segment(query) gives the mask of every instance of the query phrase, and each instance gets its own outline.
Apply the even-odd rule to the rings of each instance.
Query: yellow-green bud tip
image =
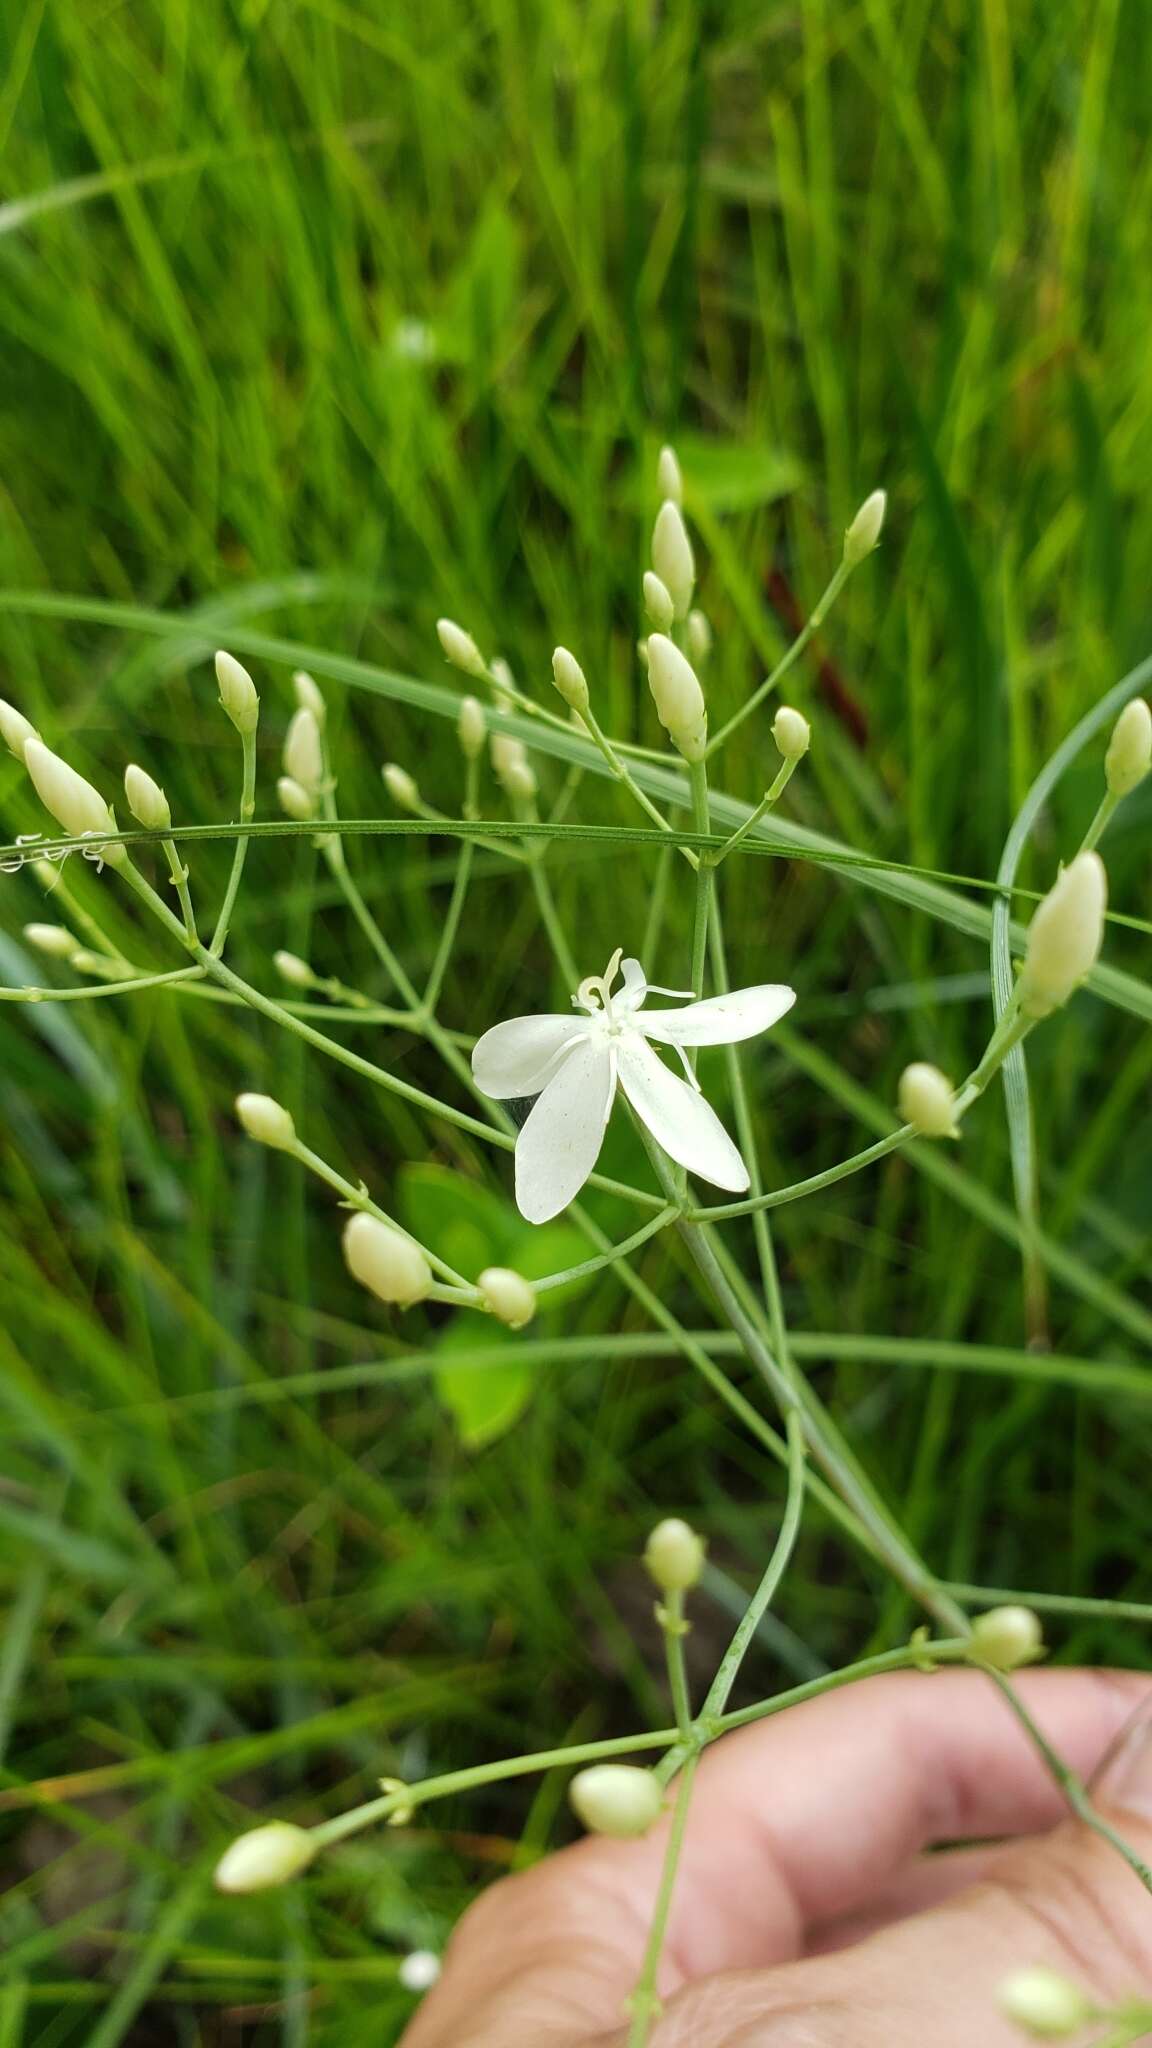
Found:
[[[482,750],[486,734],[486,719],[483,706],[475,696],[468,695],[461,700],[457,726],[458,739],[463,753],[468,760],[477,758]]]
[[[554,685],[561,697],[570,708],[582,713],[589,707],[589,693],[586,678],[579,663],[567,648],[558,645],[552,656],[552,668]]]
[[[569,1787],[570,1802],[576,1814],[590,1832],[620,1838],[630,1838],[644,1835],[658,1819],[663,1807],[663,1789],[650,1771],[631,1765],[605,1764],[590,1767],[576,1774]]]
[[[972,1625],[971,1650],[975,1660],[1007,1673],[1037,1660],[1045,1653],[1040,1619],[1029,1608],[1017,1605],[1004,1605],[977,1616]]]
[[[690,609],[695,581],[695,565],[693,551],[679,506],[675,501],[669,498],[661,506],[654,525],[651,548],[652,568],[670,594],[676,618],[685,619]]]
[[[844,562],[850,567],[855,567],[865,559],[877,546],[885,520],[887,499],[884,489],[876,489],[862,504],[845,533],[843,555]]]
[[[166,831],[171,825],[170,808],[163,789],[147,771],[134,763],[125,770],[125,795],[130,810],[141,825],[150,830]]]
[[[316,1846],[310,1832],[288,1822],[274,1821],[243,1834],[232,1843],[218,1863],[214,1875],[215,1886],[222,1894],[241,1895],[276,1887],[299,1876],[315,1858]]]
[[[1105,759],[1106,785],[1113,796],[1122,797],[1136,788],[1152,770],[1152,712],[1143,698],[1136,698],[1129,703],[1120,714],[1113,729]]]
[[[652,1530],[645,1547],[644,1562],[655,1584],[664,1592],[686,1591],[698,1583],[704,1566],[706,1547],[703,1538],[684,1521],[676,1518],[666,1518]]]
[[[246,1092],[236,1098],[235,1108],[239,1121],[248,1136],[260,1143],[275,1149],[290,1149],[296,1144],[296,1130],[290,1113],[273,1098],[260,1093]]]
[[[1048,1968],[1038,1966],[1018,1971],[1000,1986],[999,2002],[1002,2012],[1035,2040],[1065,2040],[1080,2032],[1092,2013],[1090,2001],[1074,1983]]]
[[[352,1276],[384,1303],[404,1307],[412,1306],[427,1296],[433,1283],[431,1270],[424,1252],[417,1244],[389,1225],[364,1213],[358,1213],[350,1219],[343,1232],[343,1250],[346,1263]]]
[[[39,739],[39,733],[29,720],[14,706],[0,698],[0,736],[12,754],[19,760],[23,760],[26,742],[30,739]]]
[[[951,1082],[938,1068],[928,1062],[914,1062],[905,1068],[898,1086],[898,1109],[904,1121],[913,1125],[919,1135],[931,1138],[957,1138],[959,1133],[955,1117],[955,1096]]]
[[[1107,875],[1099,855],[1093,851],[1079,854],[1060,875],[1035,912],[1028,932],[1025,959],[1019,985],[1020,1004],[1025,1016],[1044,1018],[1068,999],[1095,964],[1102,946],[1107,898]]]
[[[659,719],[680,753],[691,762],[703,759],[707,740],[707,712],[703,691],[693,668],[672,640],[662,634],[653,632],[646,641],[649,686]]]
[[[481,679],[487,676],[486,664],[473,637],[452,620],[442,617],[435,625],[442,650],[449,662],[466,673]]]
[[[670,500],[679,507],[683,500],[683,483],[680,465],[674,449],[667,444],[660,449],[657,465],[657,487],[662,500]]]
[[[221,704],[232,723],[241,734],[250,734],[256,730],[259,717],[259,698],[251,676],[241,663],[223,649],[215,654],[215,668]]]
[[[787,761],[798,761],[808,752],[811,741],[811,728],[807,719],[792,707],[784,705],[778,709],[772,725],[772,734],[781,756]]]
[[[398,764],[390,762],[384,765],[381,772],[387,792],[398,808],[413,813],[419,813],[421,800],[418,785],[410,773]]]
[[[500,1267],[490,1267],[481,1273],[477,1284],[484,1304],[492,1315],[512,1329],[522,1328],[534,1318],[537,1307],[536,1293],[530,1283],[514,1270]]]

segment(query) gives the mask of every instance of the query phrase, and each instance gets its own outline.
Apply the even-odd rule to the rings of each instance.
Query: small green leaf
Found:
[[[482,1449],[507,1431],[522,1414],[532,1394],[534,1376],[531,1368],[516,1362],[517,1335],[494,1321],[484,1322],[482,1339],[485,1349],[507,1348],[508,1363],[451,1365],[450,1356],[454,1350],[469,1351],[477,1345],[476,1317],[460,1315],[446,1331],[438,1348],[442,1361],[435,1372],[436,1392],[454,1419],[462,1444],[470,1450]]]

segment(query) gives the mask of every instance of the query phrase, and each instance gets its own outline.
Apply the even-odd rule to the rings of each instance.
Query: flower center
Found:
[[[623,948],[617,948],[611,957],[603,975],[586,977],[578,986],[575,1000],[592,1015],[601,1018],[613,1035],[618,1035],[621,1027],[613,1012],[610,989],[617,976]]]

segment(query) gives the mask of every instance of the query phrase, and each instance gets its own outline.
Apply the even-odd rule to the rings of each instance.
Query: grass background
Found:
[[[203,650],[256,629],[439,681],[434,617],[456,614],[542,693],[555,640],[577,648],[617,731],[657,738],[630,653],[656,446],[670,432],[681,446],[717,645],[708,688],[717,722],[743,700],[831,572],[842,526],[874,483],[890,489],[889,530],[790,687],[817,729],[789,814],[888,859],[987,878],[1032,775],[1083,710],[1151,646],[1150,44],[1139,0],[768,0],[365,5],[336,0],[30,1],[0,21],[0,585],[189,614],[175,638],[0,604],[0,688],[111,790],[127,758],[144,760],[188,821],[228,815],[239,770]],[[607,1279],[582,1291],[516,1429],[479,1454],[465,1449],[430,1380],[443,1319],[387,1321],[343,1275],[331,1199],[236,1136],[228,1105],[240,1085],[274,1087],[326,1153],[388,1200],[406,1160],[446,1163],[507,1196],[507,1173],[231,1010],[163,998],[0,1011],[1,1563],[8,1623],[0,1644],[2,2047],[390,2042],[412,2004],[395,1979],[404,1948],[438,1944],[474,1885],[564,1833],[555,1779],[450,1804],[412,1833],[359,1841],[290,1893],[226,1908],[205,1887],[212,1857],[250,1809],[315,1819],[401,1775],[612,1730],[662,1711],[647,1597],[631,1560],[656,1512],[691,1512],[713,1539],[692,1653],[707,1670],[776,1527],[780,1478],[673,1354],[594,1341],[646,1328]],[[1052,1340],[1081,1376],[1026,1351],[1004,1111],[994,1092],[934,1177],[905,1157],[778,1215],[788,1312],[822,1391],[934,1564],[956,1580],[1139,1600],[1148,1468],[1149,1041],[1134,1021],[1085,996],[1035,1046],[1042,1216],[1082,1265],[1052,1293]],[[989,1028],[985,947],[808,863],[748,859],[726,881],[735,975],[797,980],[796,1052],[770,1041],[752,1067],[769,1180],[793,1181],[868,1141],[866,1094],[885,1105],[909,1057],[965,1071]],[[913,1617],[816,1517],[746,1679],[762,1691],[906,1631]],[[236,963],[265,982],[278,945],[387,996],[305,840],[256,848],[236,927]],[[448,1023],[473,1030],[540,1001],[551,969],[523,877],[484,854],[444,1005]],[[460,801],[451,729],[362,690],[329,690],[345,813],[380,813],[379,761],[402,760],[448,812]],[[411,970],[431,963],[453,860],[446,843],[405,838],[354,847],[357,878]],[[655,861],[572,847],[556,855],[556,893],[589,968],[645,931]],[[1021,880],[1043,887],[1097,803],[1097,747],[1043,812]],[[1147,914],[1147,790],[1128,801],[1106,844],[1116,907]],[[1142,1662],[1144,1628],[1110,1615],[1059,1623],[1060,1654]],[[27,874],[0,880],[0,967],[9,982],[42,978],[18,939],[41,897]],[[264,696],[263,798],[291,706],[288,665],[254,663]],[[761,718],[720,770],[733,795],[758,797],[773,752]],[[641,1270],[690,1323],[709,1322],[670,1246],[652,1246]],[[414,1081],[439,1086],[436,1062],[399,1032],[365,1047]],[[940,1364],[940,1342],[1008,1348],[994,1375]],[[6,757],[0,799],[11,832],[41,823]],[[1142,975],[1147,939],[1116,929],[1108,956]],[[122,937],[133,923],[111,884],[82,880]],[[682,959],[688,909],[673,893],[663,956]],[[197,897],[210,904],[226,854],[196,854]],[[598,787],[580,815],[625,817]]]

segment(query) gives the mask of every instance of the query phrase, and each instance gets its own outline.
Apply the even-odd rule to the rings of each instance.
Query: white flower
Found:
[[[638,1116],[670,1158],[708,1182],[735,1193],[747,1191],[750,1176],[740,1154],[702,1094],[686,1060],[687,1081],[672,1073],[651,1049],[650,1040],[682,1049],[739,1042],[765,1032],[793,1007],[795,991],[783,985],[763,985],[688,1004],[680,1010],[643,1009],[650,988],[638,960],[622,960],[618,948],[602,977],[586,977],[572,1000],[578,1014],[521,1017],[497,1025],[481,1036],[472,1054],[473,1075],[483,1092],[496,1099],[537,1098],[519,1134],[515,1154],[517,1204],[527,1220],[543,1224],[572,1202],[596,1166],[618,1083]],[[614,997],[610,991],[619,974],[624,986]],[[677,995],[690,993],[652,987],[656,993]]]

